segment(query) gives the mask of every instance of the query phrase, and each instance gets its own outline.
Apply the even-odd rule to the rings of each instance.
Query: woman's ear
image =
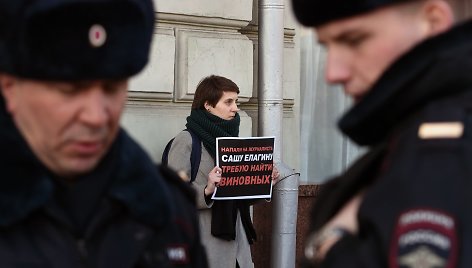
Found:
[[[208,111],[210,111],[211,106],[212,107],[207,100],[204,104],[205,109]]]
[[[422,15],[428,25],[428,35],[433,36],[441,33],[449,29],[454,25],[455,17],[453,9],[451,5],[447,1],[443,0],[426,0],[422,7]]]

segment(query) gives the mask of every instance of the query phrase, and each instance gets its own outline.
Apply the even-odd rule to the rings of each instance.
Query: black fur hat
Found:
[[[296,17],[300,23],[306,26],[318,26],[334,20],[342,19],[368,12],[381,7],[388,5],[402,3],[414,0],[292,0],[293,9]]]
[[[22,77],[43,80],[85,80],[123,78],[131,76],[141,71],[148,61],[150,45],[154,31],[155,13],[152,0],[0,0],[0,71]]]

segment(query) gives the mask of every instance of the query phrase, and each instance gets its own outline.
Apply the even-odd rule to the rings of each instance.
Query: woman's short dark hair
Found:
[[[234,82],[227,78],[220,76],[214,75],[210,75],[210,76],[203,78],[199,83],[195,92],[194,99],[192,105],[192,109],[204,109],[205,102],[208,102],[214,108],[223,95],[223,92],[236,92],[238,95],[240,91],[238,87]]]

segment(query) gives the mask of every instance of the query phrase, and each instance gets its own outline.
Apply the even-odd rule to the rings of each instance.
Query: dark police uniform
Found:
[[[325,185],[313,209],[311,231],[319,231],[339,210],[342,206],[361,190],[366,191],[358,212],[359,233],[355,235],[346,234],[330,249],[320,267],[472,267],[472,171],[472,35],[472,23],[468,22],[454,28],[446,33],[425,41],[403,56],[388,69],[367,95],[344,116],[339,123],[340,129],[356,143],[370,147],[369,152],[355,163],[346,173],[330,181]]]
[[[70,201],[77,204],[65,206],[63,200],[59,196],[63,189],[55,180],[54,175],[48,172],[35,158],[3,112],[0,117],[0,145],[7,153],[0,154],[0,167],[2,171],[0,186],[0,267],[5,268],[26,267],[30,268],[97,267],[149,268],[166,267],[207,267],[205,252],[201,244],[192,189],[185,185],[182,180],[171,171],[165,168],[157,169],[144,152],[122,131],[113,147],[98,168],[82,179],[86,183]],[[86,211],[84,207],[89,199],[97,199],[92,215],[85,226],[76,226],[79,218],[71,214],[70,208],[76,211]],[[104,180],[108,183],[102,192],[96,192],[94,187]]]
[[[193,191],[171,171],[163,167],[157,168],[143,150],[121,129],[110,149],[95,169],[69,183],[48,170],[36,157],[16,127],[11,116],[7,111],[4,99],[0,96],[0,197],[0,267],[5,268],[66,268],[91,267],[116,268],[207,267],[205,252],[201,244]],[[102,79],[125,79],[141,71],[148,61],[150,45],[154,30],[155,13],[152,0],[0,0],[0,72],[24,78],[51,81],[76,81]]]

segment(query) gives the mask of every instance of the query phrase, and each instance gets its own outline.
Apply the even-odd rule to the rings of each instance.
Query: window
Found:
[[[301,68],[301,147],[300,165],[301,171],[300,184],[319,184],[339,173],[349,165],[360,153],[360,149],[348,141],[337,128],[337,122],[341,115],[348,109],[351,104],[349,99],[344,94],[339,86],[331,86],[326,84],[324,80],[324,69],[325,53],[322,47],[317,43],[314,31],[308,28],[300,30]]]

